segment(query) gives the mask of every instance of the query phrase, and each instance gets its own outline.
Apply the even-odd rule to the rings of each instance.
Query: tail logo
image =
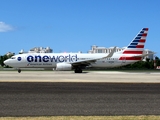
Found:
[[[138,34],[131,42],[123,52],[123,54],[142,54],[144,49],[144,44],[145,44],[148,31],[148,28],[143,28]]]

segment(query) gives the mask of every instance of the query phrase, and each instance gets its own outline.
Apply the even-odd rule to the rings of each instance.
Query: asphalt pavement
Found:
[[[76,115],[80,116],[81,115],[86,116],[93,115],[114,115],[160,115],[160,83],[109,83],[105,82],[97,83],[70,82],[72,83],[64,82],[0,82],[0,117],[9,116],[65,116]]]

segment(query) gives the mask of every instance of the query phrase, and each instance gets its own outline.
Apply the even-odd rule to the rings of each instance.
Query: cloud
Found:
[[[0,32],[6,32],[14,30],[14,28],[12,26],[0,21]]]

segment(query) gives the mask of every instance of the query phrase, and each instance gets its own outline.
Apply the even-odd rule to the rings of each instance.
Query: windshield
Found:
[[[11,59],[16,59],[16,57],[14,56],[12,56]]]

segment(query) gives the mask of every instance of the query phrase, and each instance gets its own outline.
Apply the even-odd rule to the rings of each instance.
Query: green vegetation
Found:
[[[154,60],[146,59],[146,61],[140,61],[133,64],[127,65],[120,68],[124,69],[154,69]],[[157,57],[155,58],[156,66],[160,66],[160,59]]]
[[[6,66],[3,62],[7,59],[12,57],[14,55],[3,55],[5,56],[0,56],[0,66],[4,67],[5,68],[9,68],[9,66]]]

